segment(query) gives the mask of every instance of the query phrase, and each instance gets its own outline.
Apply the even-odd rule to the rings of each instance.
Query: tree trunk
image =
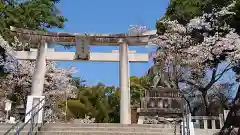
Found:
[[[186,102],[187,106],[187,107],[192,116],[196,116],[193,114],[193,110],[192,112],[190,101],[188,100],[187,99],[184,95],[183,97]]]
[[[202,92],[203,99],[204,105],[204,110],[205,108],[204,112],[205,110],[205,116],[209,116],[210,114],[208,106],[207,96],[207,92],[203,91],[205,92]]]
[[[223,127],[222,128],[220,132],[220,135],[231,135],[231,131],[235,128],[239,128],[240,126],[240,84],[238,87],[238,90],[230,108],[230,110],[228,114],[225,122]],[[238,130],[238,135],[240,135],[240,133]]]

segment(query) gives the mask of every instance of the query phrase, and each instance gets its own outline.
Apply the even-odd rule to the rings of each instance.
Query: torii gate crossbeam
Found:
[[[105,53],[100,53],[96,52],[92,53],[92,51],[89,56],[89,60],[87,60],[87,61],[91,62],[119,62],[119,54],[120,56],[119,52]],[[86,61],[85,60],[75,59],[75,52],[58,52],[48,51],[46,54],[46,60],[53,61]],[[21,60],[36,60],[37,56],[37,51],[16,51],[14,55],[16,59]],[[149,58],[148,54],[144,53],[131,53],[131,51],[128,55],[128,58],[129,62],[147,62]]]

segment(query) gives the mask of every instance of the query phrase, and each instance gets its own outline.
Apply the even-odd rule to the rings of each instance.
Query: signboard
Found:
[[[76,54],[75,59],[88,60],[89,60],[89,46],[88,48],[89,43],[89,39],[85,38],[87,39],[81,39],[78,37],[76,37]]]
[[[149,98],[147,102],[147,108],[176,108],[181,107],[181,99],[177,99],[165,98],[157,97],[155,98]]]
[[[10,100],[6,100],[8,101],[5,101],[5,111],[10,111],[11,109],[12,102]]]
[[[154,90],[150,90],[152,91],[148,91],[149,95],[149,97],[161,97],[176,98],[181,98],[181,93],[177,91],[168,91]]]
[[[182,113],[183,105],[182,107],[183,102],[182,102],[183,100],[181,91],[175,89],[163,88],[152,88],[151,90],[147,90],[145,95],[144,100],[142,100],[140,109],[142,113],[156,115],[156,114],[159,115],[163,114],[163,116],[166,116],[168,114],[172,114],[181,115]]]

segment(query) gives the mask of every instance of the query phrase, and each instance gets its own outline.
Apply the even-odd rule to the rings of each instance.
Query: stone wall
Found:
[[[131,111],[131,123],[133,124],[137,124],[138,120],[137,108],[132,108]]]

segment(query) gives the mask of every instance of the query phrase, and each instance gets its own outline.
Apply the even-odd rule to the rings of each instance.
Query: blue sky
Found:
[[[155,29],[156,20],[160,18],[164,13],[168,5],[168,0],[123,0],[119,1],[107,0],[61,0],[58,6],[61,12],[68,20],[65,25],[65,29],[55,30],[59,32],[92,33],[116,33],[127,32],[130,25],[146,25],[150,29]],[[67,67],[71,64],[77,68],[79,72],[73,76],[78,76],[83,78],[87,81],[89,85],[93,85],[99,82],[103,82],[107,85],[112,85],[119,86],[119,63],[111,63],[93,62],[95,63],[87,62],[59,62],[58,64],[62,67]],[[151,65],[151,61],[147,63],[138,63],[130,64],[130,75],[139,76],[146,74],[147,70]],[[110,52],[114,50],[118,49],[118,47],[91,47],[92,52]],[[140,53],[148,53],[154,50],[153,48],[139,47],[130,47],[130,50],[135,50]],[[74,48],[67,50],[60,46],[56,46],[56,51],[74,51]]]

